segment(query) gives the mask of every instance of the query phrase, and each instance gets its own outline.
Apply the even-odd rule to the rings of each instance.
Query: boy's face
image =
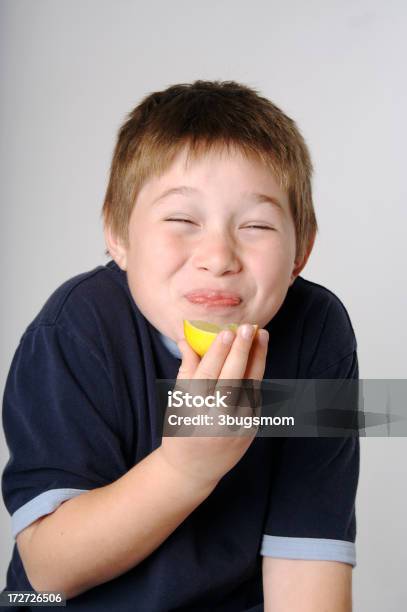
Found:
[[[185,167],[186,152],[182,151],[166,173],[145,183],[139,194],[130,219],[128,248],[119,245],[114,248],[106,237],[110,252],[121,268],[127,271],[128,282],[133,298],[142,313],[156,329],[176,341],[183,337],[183,319],[198,319],[220,324],[249,322],[264,327],[275,315],[284,301],[288,289],[302,268],[295,263],[296,244],[294,223],[291,216],[287,194],[281,190],[271,174],[260,163],[246,159],[239,153],[212,153]],[[253,194],[263,194],[277,202],[273,204]]]

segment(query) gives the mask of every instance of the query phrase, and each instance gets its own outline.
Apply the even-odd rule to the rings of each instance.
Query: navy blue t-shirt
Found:
[[[3,424],[10,455],[2,476],[2,490],[14,537],[33,521],[56,510],[65,500],[116,481],[161,444],[161,424],[157,408],[156,379],[176,379],[180,365],[179,352],[175,342],[159,333],[140,312],[129,290],[126,274],[113,261],[66,281],[54,292],[22,336],[11,365],[4,394]],[[152,554],[132,569],[67,601],[67,607],[80,611],[157,612],[194,610],[199,611],[244,612],[262,605],[262,555],[286,558],[335,560],[355,565],[355,500],[359,470],[359,438],[256,438],[238,464],[223,477],[215,489]],[[299,276],[289,289],[283,305],[267,327],[271,335],[264,379],[358,378],[357,343],[346,308],[331,291]],[[15,544],[5,590],[32,590]]]

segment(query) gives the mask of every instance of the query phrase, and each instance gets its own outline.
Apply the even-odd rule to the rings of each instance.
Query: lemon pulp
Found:
[[[236,332],[239,325],[235,323],[221,325],[199,320],[183,320],[184,334],[186,340],[193,350],[202,357],[208,350],[218,334],[223,330],[230,329]]]

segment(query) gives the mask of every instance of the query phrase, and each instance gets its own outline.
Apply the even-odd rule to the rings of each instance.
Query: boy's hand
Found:
[[[249,379],[261,381],[264,375],[268,344],[268,332],[263,329],[258,331],[255,336],[244,337],[243,329],[250,329],[254,332],[253,326],[246,324],[239,327],[236,335],[232,330],[227,332],[231,337],[231,341],[223,342],[224,332],[219,333],[209,350],[201,359],[192,349],[184,339],[177,343],[182,353],[182,361],[176,382],[182,387],[182,381],[195,380],[214,380],[214,389],[219,381]],[[183,437],[163,437],[159,450],[163,459],[195,484],[200,484],[204,487],[213,486],[232,468],[236,465],[249,447],[255,437],[255,433],[251,435],[243,435],[219,437],[199,437],[195,436]]]

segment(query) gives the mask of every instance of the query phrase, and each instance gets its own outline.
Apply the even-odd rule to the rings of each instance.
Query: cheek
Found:
[[[285,275],[290,273],[294,262],[295,254],[295,239],[289,234],[282,234],[279,240],[274,243],[271,254],[270,265],[274,261],[275,263],[274,268],[279,270],[281,274]]]
[[[253,282],[256,288],[257,299],[266,307],[275,305],[276,301],[280,303],[280,298],[284,297],[288,286],[291,270],[288,258],[279,256],[278,253],[271,251],[268,257],[252,263],[250,267],[250,275],[252,276]]]
[[[286,270],[290,268],[293,257],[292,248],[290,244],[282,237],[270,242],[257,252],[250,257],[251,263],[251,267],[261,278],[275,278],[282,274],[285,274]]]
[[[143,251],[144,253],[143,260],[148,263],[148,270],[155,270],[155,273],[161,277],[173,269],[177,268],[185,258],[186,254],[185,250],[182,246],[182,242],[176,237],[164,233],[155,235],[151,233],[143,239]]]

